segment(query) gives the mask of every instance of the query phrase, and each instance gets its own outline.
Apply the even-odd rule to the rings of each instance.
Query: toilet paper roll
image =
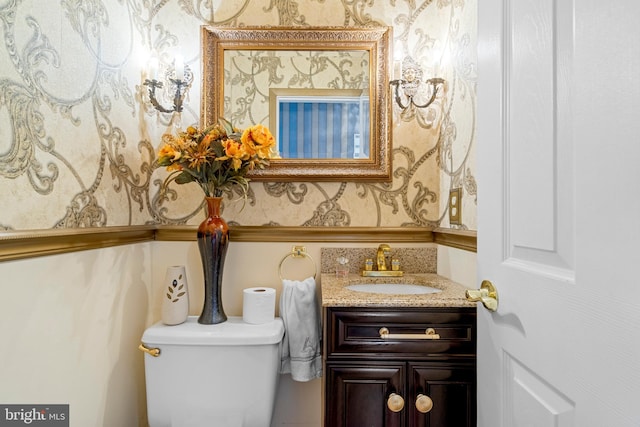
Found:
[[[243,294],[243,321],[250,324],[263,324],[273,321],[275,317],[275,310],[276,292],[274,288],[255,287],[244,289]]]

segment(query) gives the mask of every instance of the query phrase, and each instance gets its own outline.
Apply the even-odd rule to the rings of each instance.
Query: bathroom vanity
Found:
[[[430,426],[476,426],[476,304],[466,301],[464,287],[435,274],[417,274],[401,278],[364,278],[354,274],[340,280],[329,274],[322,274],[322,285],[324,365],[325,426],[338,427],[366,426],[407,427]],[[421,294],[400,294],[371,292],[353,291],[350,287],[354,284],[411,284],[436,288],[437,292]]]

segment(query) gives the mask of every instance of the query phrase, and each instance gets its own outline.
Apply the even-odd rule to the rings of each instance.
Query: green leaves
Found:
[[[192,174],[185,170],[186,171],[182,171],[175,179],[176,184],[184,184],[195,181],[196,180],[194,176]]]
[[[228,136],[234,133],[233,126],[229,120],[223,118],[219,118],[218,123],[219,121],[220,126],[225,130],[225,132]]]

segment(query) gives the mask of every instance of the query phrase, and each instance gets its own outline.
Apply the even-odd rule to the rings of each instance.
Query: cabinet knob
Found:
[[[400,412],[404,407],[404,399],[399,395],[395,393],[391,393],[387,401],[387,408],[393,412]]]
[[[433,407],[433,403],[432,399],[428,396],[422,394],[418,394],[415,404],[417,410],[422,413],[428,413]]]

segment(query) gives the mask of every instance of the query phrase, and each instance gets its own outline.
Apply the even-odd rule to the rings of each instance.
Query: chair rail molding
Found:
[[[195,241],[197,226],[162,226],[146,225],[144,226],[127,226],[75,229],[8,231],[0,232],[0,261],[16,260],[86,250],[154,241]],[[230,230],[230,240],[240,242],[309,242],[354,243],[375,243],[383,241],[389,243],[434,243],[474,252],[476,252],[476,232],[443,228],[432,229],[426,228],[394,227],[383,228],[377,227],[290,227],[268,226],[232,226]]]

